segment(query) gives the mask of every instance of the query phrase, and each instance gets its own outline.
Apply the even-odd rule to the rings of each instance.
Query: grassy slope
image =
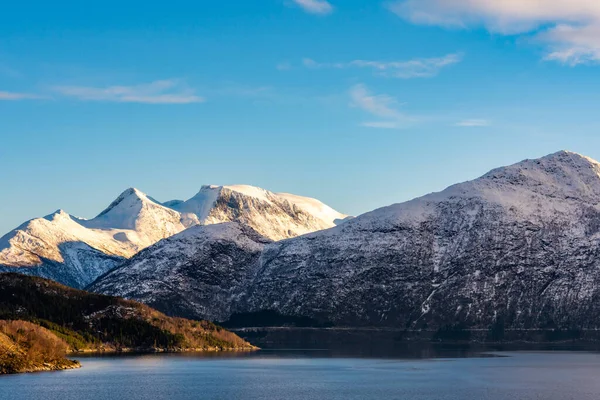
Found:
[[[232,333],[209,322],[203,321],[193,321],[180,318],[171,318],[145,305],[119,298],[94,294],[70,288],[45,279],[9,273],[0,275],[0,320],[26,320],[46,328],[67,343],[70,351],[115,351],[138,350],[143,351],[232,350],[253,349],[251,345]]]

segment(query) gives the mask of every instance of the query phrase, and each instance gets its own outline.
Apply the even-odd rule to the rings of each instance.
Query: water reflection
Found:
[[[280,399],[293,400],[316,399],[346,400],[395,399],[484,400],[533,399],[556,400],[568,399],[589,400],[600,398],[600,354],[592,352],[532,351],[534,347],[527,345],[493,346],[403,342],[378,332],[362,332],[358,333],[310,331],[278,332],[253,332],[263,349],[256,352],[232,353],[226,352],[78,357],[84,366],[81,370],[0,377],[0,400],[43,400],[50,399],[73,400],[183,400],[200,399],[247,400]],[[552,348],[567,348],[573,344],[563,343]],[[527,348],[528,352],[506,351]]]
[[[596,379],[600,371],[600,357],[597,353],[568,352],[499,353],[500,357],[450,358],[337,358],[317,350],[282,351],[266,350],[253,354],[231,355],[130,355],[118,357],[82,357],[83,369],[71,371],[0,377],[0,399],[5,400],[40,400],[50,399],[73,400],[144,400],[239,399],[250,400],[279,399],[298,400],[303,399],[359,400],[380,399],[501,400],[510,399],[531,400],[535,399],[556,400],[568,399],[589,400],[600,398],[600,382]]]

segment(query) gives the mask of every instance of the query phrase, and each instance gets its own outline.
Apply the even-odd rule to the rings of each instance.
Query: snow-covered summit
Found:
[[[261,188],[249,185],[244,185],[238,184],[236,185],[229,185],[219,186],[213,185],[203,186],[204,190],[207,188],[213,190],[226,190],[230,191],[237,192],[243,195],[256,198],[264,201],[268,201],[270,196],[274,194]]]
[[[537,159],[523,161],[513,165],[493,170],[480,179],[487,183],[506,184],[523,187],[539,194],[550,196],[562,196],[588,200],[600,199],[600,164],[591,158],[575,153],[566,151],[562,151]]]
[[[239,303],[248,312],[275,310],[281,314],[317,318],[344,325],[383,325],[400,327],[429,328],[460,323],[466,326],[486,329],[499,321],[511,328],[527,329],[553,326],[559,329],[574,327],[597,329],[600,311],[596,305],[600,290],[599,246],[600,242],[600,163],[572,152],[561,151],[535,160],[527,160],[491,171],[477,179],[452,186],[442,191],[364,214],[338,227],[270,245],[263,252],[260,274],[246,291],[249,295]]]
[[[578,207],[582,202],[600,207],[600,163],[588,157],[570,151],[561,151],[538,159],[529,159],[507,166],[496,168],[476,179],[453,185],[440,192],[433,193],[402,203],[395,204],[366,213],[354,219],[339,229],[350,229],[353,225],[365,227],[381,223],[395,224],[400,223],[421,223],[437,213],[441,205],[448,205],[452,204],[471,209],[470,213],[476,214],[483,209],[499,208],[533,218],[540,218],[549,214],[558,213],[562,214],[572,212],[573,207]]]
[[[149,200],[147,195],[139,190],[135,188],[129,188],[122,193],[104,210],[97,216],[97,218],[101,217],[117,210],[126,208],[134,206],[139,203],[142,203]]]
[[[70,219],[73,217],[65,211],[61,209],[59,209],[52,213],[43,217],[45,219],[49,221],[53,221],[63,219]]]
[[[203,224],[212,224],[224,222],[240,222],[248,225],[270,239],[277,240],[288,238],[332,227],[341,221],[346,220],[349,216],[338,212],[318,200],[306,197],[283,193],[274,193],[264,189],[247,185],[232,185],[226,186],[204,185],[195,196],[184,202],[167,202],[171,208],[185,215],[195,216]]]
[[[87,228],[96,229],[114,229],[131,230],[140,235],[148,237],[148,245],[179,232],[188,227],[197,224],[198,220],[183,219],[179,213],[159,203],[137,189],[131,188],[122,193],[111,205],[92,220],[81,220],[80,223]]]
[[[77,218],[61,210],[42,218],[32,219],[0,238],[0,271],[8,269],[37,274],[75,286],[83,286],[114,265],[120,258],[128,258],[160,240],[176,234],[196,225],[208,225],[226,222],[239,222],[249,226],[271,239],[279,240],[335,226],[331,218],[344,215],[336,212],[323,205],[327,213],[318,213],[318,207],[310,208],[303,204],[314,200],[298,196],[296,200],[291,201],[263,189],[245,185],[229,186],[203,186],[199,193],[187,201],[170,201],[162,204],[138,189],[130,188],[121,193],[107,208],[91,219]],[[85,264],[96,265],[88,269]],[[27,271],[18,268],[29,268]]]

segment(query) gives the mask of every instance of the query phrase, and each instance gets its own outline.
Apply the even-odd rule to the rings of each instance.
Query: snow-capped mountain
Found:
[[[248,310],[274,309],[283,314],[299,314],[340,324],[408,327],[435,327],[460,323],[472,327],[486,328],[500,321],[508,327],[519,328],[576,326],[583,328],[600,327],[600,220],[600,163],[571,152],[560,152],[537,160],[527,160],[511,166],[497,169],[476,180],[453,186],[442,192],[370,212],[336,228],[268,246],[263,255],[261,270],[242,305]]]
[[[49,278],[77,288],[84,287],[99,276],[140,251],[162,239],[167,238],[192,226],[234,221],[245,223],[269,238],[276,240],[331,227],[347,217],[316,200],[298,196],[275,194],[262,189],[249,186],[230,186],[226,187],[204,186],[197,195],[187,201],[172,201],[162,204],[136,189],[128,189],[95,218],[88,220],[75,217],[61,210],[46,217],[31,220],[0,238],[0,271],[15,271]]]
[[[244,313],[271,310],[287,316],[308,317],[318,321],[349,326],[390,326],[402,328],[435,328],[452,325],[486,329],[500,323],[508,328],[600,328],[600,166],[597,162],[575,153],[561,152],[536,160],[528,160],[492,171],[478,179],[453,186],[441,192],[373,211],[330,229],[266,245],[258,261],[238,263],[229,256],[220,266],[230,271],[255,271],[228,296],[199,298],[182,295],[175,300],[187,315],[201,316],[210,307],[211,316],[223,321],[233,312]],[[190,257],[184,251],[174,262],[159,254],[161,262],[140,254],[134,266],[126,275],[106,276],[95,283],[93,288],[114,288],[107,292],[140,300],[143,292],[138,289],[157,266],[193,265],[196,276],[211,275],[204,262],[194,264],[197,255]],[[197,277],[175,273],[177,284],[167,289],[175,298],[183,287],[195,285]],[[182,246],[214,248],[213,240],[204,236]]]
[[[149,305],[157,307],[172,315],[183,316],[198,319],[201,315],[213,320],[226,320],[231,313],[230,307],[252,279],[259,264],[259,257],[265,245],[271,242],[246,225],[235,223],[223,223],[212,225],[192,227],[170,238],[163,240],[144,250],[121,265],[100,278],[88,289],[101,293],[117,293],[121,297],[136,298]]]
[[[226,222],[238,222],[248,225],[264,236],[274,240],[281,240],[332,227],[348,218],[348,216],[340,213],[330,207],[315,199],[283,193],[273,193],[260,188],[245,185],[223,186],[210,186],[202,187],[197,195],[185,202],[175,200],[164,204],[185,215],[190,215],[195,217],[204,225]]]
[[[80,289],[102,274],[149,245],[174,234],[197,222],[185,219],[178,213],[157,203],[136,189],[127,189],[105,210],[94,219],[88,220],[77,218],[61,210],[43,218],[37,218],[27,222],[0,239],[0,271],[14,271],[49,278]]]

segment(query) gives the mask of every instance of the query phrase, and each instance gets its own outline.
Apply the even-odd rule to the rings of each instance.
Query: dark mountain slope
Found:
[[[231,313],[231,306],[253,279],[263,247],[271,242],[249,227],[235,223],[226,223],[213,225],[192,227],[143,251],[125,263],[101,277],[88,288],[92,291],[132,298],[156,308],[170,315],[221,321],[227,319]]]

